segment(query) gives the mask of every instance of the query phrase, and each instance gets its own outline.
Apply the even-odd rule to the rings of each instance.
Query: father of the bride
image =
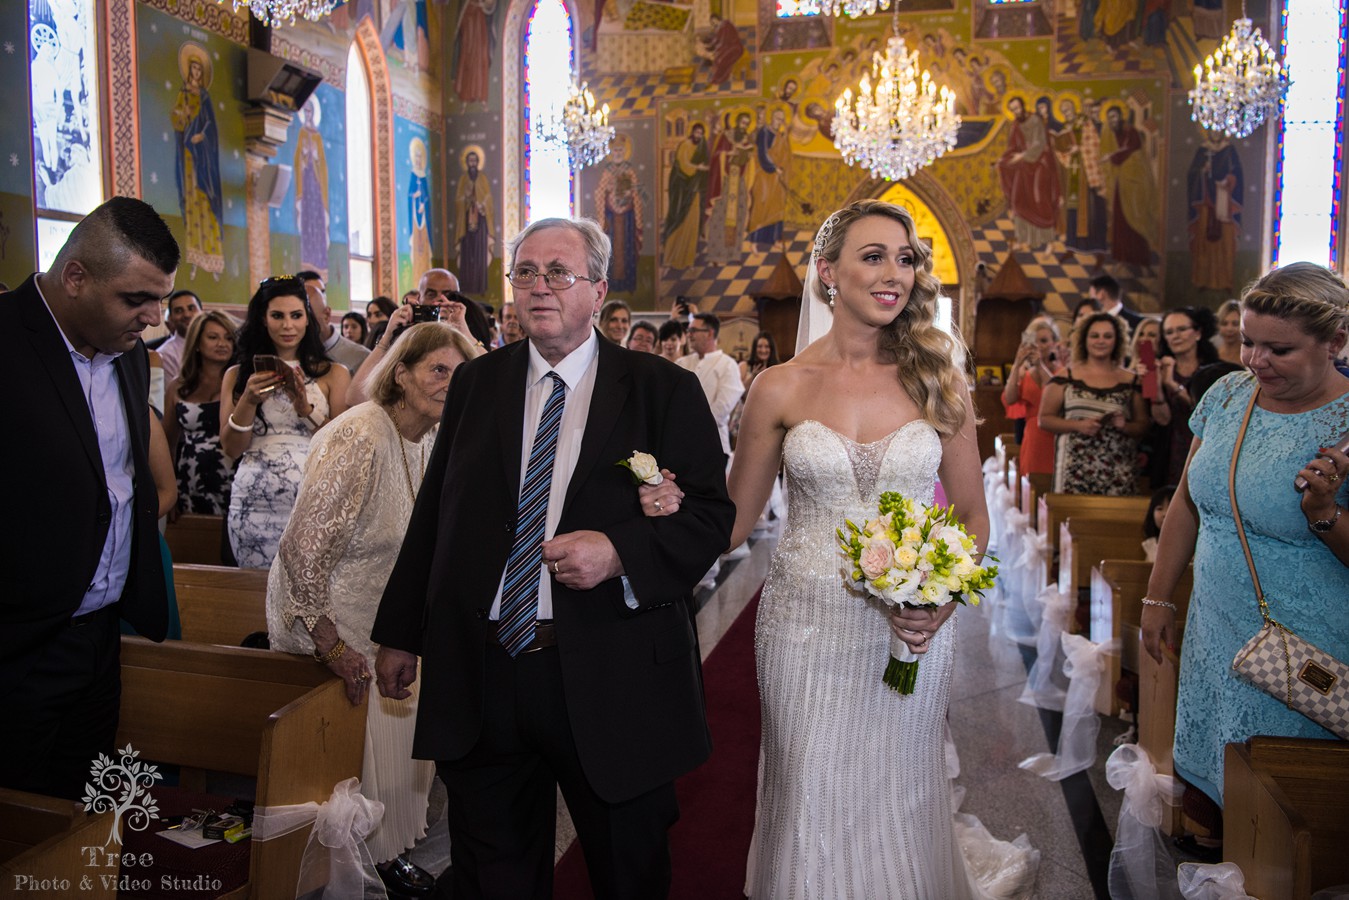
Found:
[[[388,583],[373,630],[380,690],[387,696],[406,697],[420,656],[424,665],[414,755],[436,761],[447,789],[455,900],[551,897],[556,793],[559,785],[575,824],[597,898],[660,898],[669,894],[670,866],[667,832],[678,816],[673,779],[701,763],[711,750],[704,714],[698,647],[689,608],[691,589],[727,544],[734,515],[724,484],[724,459],[715,423],[696,377],[656,356],[631,352],[600,338],[591,321],[606,298],[610,241],[597,224],[585,219],[545,219],[529,225],[511,244],[508,255],[515,307],[527,339],[460,366],[452,379],[440,432],[396,567]],[[616,463],[643,451],[677,474],[684,497],[675,514],[646,518],[630,474]]]

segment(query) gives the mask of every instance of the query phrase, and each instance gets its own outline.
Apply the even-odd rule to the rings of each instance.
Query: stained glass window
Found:
[[[526,219],[531,222],[542,218],[572,215],[573,179],[565,147],[539,140],[534,132],[537,118],[558,115],[565,102],[574,71],[572,20],[562,0],[538,0],[531,12],[525,34],[524,60],[525,104],[524,166],[526,189]]]
[[[76,222],[104,200],[98,67],[98,35],[94,0],[29,0],[28,42],[34,154],[33,172],[40,269],[46,270]]]
[[[1335,266],[1340,216],[1339,201],[1343,188],[1345,128],[1346,6],[1335,0],[1301,0],[1296,4],[1283,0],[1283,50],[1292,83],[1283,115],[1279,122],[1279,142],[1276,173],[1274,265],[1302,260]]]
[[[346,79],[346,154],[350,275],[350,297],[367,299],[375,296],[373,281],[375,246],[374,224],[373,145],[371,90],[364,60],[354,42],[349,50]]]

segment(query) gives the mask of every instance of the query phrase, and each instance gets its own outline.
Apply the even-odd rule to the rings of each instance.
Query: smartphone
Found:
[[[253,356],[253,363],[255,372],[269,372],[278,375],[282,380],[261,389],[259,393],[266,394],[275,390],[283,384],[287,373],[287,366],[278,356],[263,354]]]
[[[440,321],[440,307],[432,304],[417,304],[412,306],[412,324]]]
[[[1150,401],[1159,398],[1159,390],[1155,351],[1151,342],[1143,341],[1138,344],[1138,360],[1144,367],[1144,373],[1141,383],[1141,392],[1144,399]]]

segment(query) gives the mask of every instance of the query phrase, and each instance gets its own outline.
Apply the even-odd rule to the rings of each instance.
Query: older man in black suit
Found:
[[[591,321],[606,296],[610,242],[596,222],[553,218],[531,224],[510,247],[515,305],[527,339],[460,366],[451,385],[441,430],[400,556],[383,598],[372,636],[382,647],[377,667],[381,692],[401,698],[416,675],[417,654],[424,666],[414,755],[435,760],[448,789],[454,893],[457,898],[544,898],[551,897],[556,789],[560,786],[573,819],[598,898],[665,897],[671,877],[667,833],[678,814],[672,780],[701,763],[710,752],[689,594],[728,541],[734,510],[725,492],[723,456],[714,421],[696,377],[653,355],[630,352],[600,338]],[[674,512],[648,519],[630,475],[616,464],[636,451],[650,453],[678,476],[683,495]]]
[[[139,333],[159,321],[162,300],[172,289],[180,252],[166,225],[148,204],[119,196],[98,207],[76,226],[48,272],[32,276],[16,290],[0,296],[4,319],[18,323],[9,346],[0,356],[0,380],[12,387],[5,407],[11,435],[0,444],[0,470],[10,474],[6,490],[11,526],[0,546],[0,568],[7,582],[0,603],[0,689],[5,695],[6,737],[0,744],[0,785],[73,798],[80,797],[94,757],[113,750],[120,702],[119,617],[128,620],[142,635],[162,641],[167,627],[167,599],[157,531],[158,499],[149,464],[148,357]]]

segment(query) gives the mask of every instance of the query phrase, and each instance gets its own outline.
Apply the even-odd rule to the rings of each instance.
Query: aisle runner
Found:
[[[714,649],[703,666],[708,718],[714,749],[708,762],[679,780],[676,785],[681,817],[670,833],[673,872],[671,900],[696,900],[742,896],[746,860],[753,826],[760,732],[760,717],[754,659],[754,622],[759,599],[757,593]],[[590,900],[592,894],[579,844],[574,842],[555,867],[554,900]]]

